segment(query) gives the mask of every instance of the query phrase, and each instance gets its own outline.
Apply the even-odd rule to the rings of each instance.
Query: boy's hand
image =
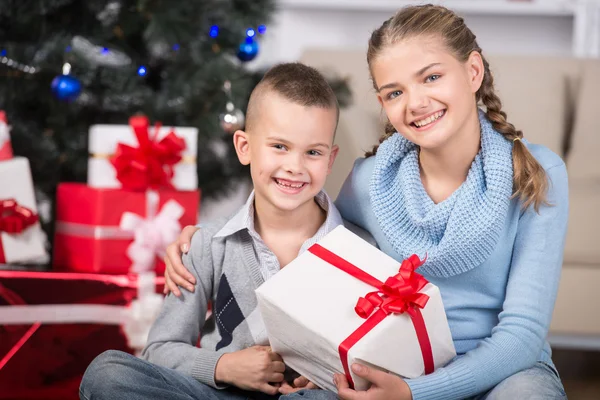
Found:
[[[285,365],[282,359],[278,354],[273,352],[269,346],[254,346],[243,350],[231,353],[224,354],[217,363],[215,370],[215,381],[233,385],[244,390],[258,391],[272,395],[277,394],[280,384],[284,378]]]
[[[303,376],[301,376],[293,380],[292,386],[287,382],[283,382],[279,389],[279,393],[286,395],[305,389],[320,389],[316,385]]]
[[[169,245],[166,250],[166,255],[164,261],[166,266],[165,275],[165,281],[164,294],[168,294],[171,290],[175,296],[180,297],[181,293],[178,286],[183,287],[190,292],[194,292],[195,279],[182,263],[182,253],[188,253],[192,237],[199,228],[189,225],[184,228],[177,240]]]

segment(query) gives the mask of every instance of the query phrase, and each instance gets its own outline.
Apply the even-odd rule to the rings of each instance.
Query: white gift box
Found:
[[[90,126],[88,147],[89,153],[87,182],[90,187],[99,188],[121,188],[121,184],[117,178],[116,170],[110,162],[110,157],[115,154],[118,144],[122,143],[136,148],[139,144],[133,129],[130,125],[107,125],[102,124]],[[185,141],[186,147],[181,153],[182,160],[173,167],[174,176],[171,181],[176,190],[197,190],[197,171],[196,162],[198,129],[191,127],[173,127],[163,126],[159,130],[155,140],[159,141],[173,131]],[[150,125],[149,130],[150,134],[154,135],[154,127]]]
[[[256,290],[259,306],[272,349],[281,355],[287,365],[322,388],[337,391],[332,380],[335,373],[345,373],[338,349],[339,345],[361,326],[366,320],[357,315],[355,308],[358,299],[377,289],[328,263],[309,251],[302,254]],[[411,317],[406,313],[388,315],[349,349],[347,359],[349,367],[356,362],[393,373],[406,378],[413,378],[425,374],[424,358]],[[318,243],[321,246],[383,282],[398,273],[401,264],[340,225]],[[443,366],[456,356],[439,289],[429,282],[420,292],[429,296],[429,300],[421,312],[429,336],[435,368]],[[370,384],[352,373],[355,390],[366,390]]]
[[[12,199],[16,201],[18,205],[25,207],[37,214],[37,208],[35,198],[33,183],[31,175],[29,161],[23,157],[14,157],[14,158],[0,162],[0,201]],[[47,259],[47,253],[45,249],[46,234],[42,231],[39,221],[33,225],[28,227],[20,233],[16,233],[0,232],[0,243],[4,256],[4,263],[15,263],[39,262]]]

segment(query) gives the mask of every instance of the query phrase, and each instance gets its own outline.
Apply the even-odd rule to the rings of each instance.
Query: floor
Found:
[[[596,400],[600,399],[600,351],[587,351],[573,350],[553,349],[553,360],[561,376],[569,400]]]

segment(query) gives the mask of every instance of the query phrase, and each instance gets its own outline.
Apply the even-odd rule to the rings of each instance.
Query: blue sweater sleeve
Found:
[[[337,207],[344,219],[360,227],[369,231],[368,223],[369,219],[368,214],[372,212],[370,208],[370,203],[368,191],[368,184],[370,181],[371,168],[369,168],[374,158],[369,158],[365,159],[361,158],[355,161],[353,168],[343,185],[335,202],[336,207]]]
[[[454,359],[451,363],[429,375],[407,380],[415,400],[463,399],[490,389],[506,378],[522,370],[533,366],[538,359],[544,345],[554,306],[562,265],[568,215],[568,183],[565,163],[546,169],[550,182],[547,198],[550,205],[541,207],[538,214],[531,207],[522,213],[519,220],[503,308],[499,315],[499,323],[493,328],[491,336],[481,341],[476,348]]]

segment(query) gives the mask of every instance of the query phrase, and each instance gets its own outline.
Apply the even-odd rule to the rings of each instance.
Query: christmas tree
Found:
[[[259,51],[259,38],[264,35],[274,8],[274,0],[196,0],[178,1],[156,0],[3,0],[0,9],[0,107],[8,116],[15,155],[26,156],[30,161],[38,196],[52,201],[59,181],[85,182],[88,156],[88,129],[93,124],[126,124],[130,116],[141,113],[164,125],[197,127],[199,131],[198,144],[198,184],[204,196],[217,196],[227,190],[236,179],[247,176],[247,170],[239,164],[232,147],[230,133],[237,128],[242,128],[247,100],[252,89],[262,76],[262,71],[249,71],[244,63],[253,59]],[[331,81],[344,103],[349,94],[342,80]],[[46,222],[46,232],[52,233],[52,220]]]

